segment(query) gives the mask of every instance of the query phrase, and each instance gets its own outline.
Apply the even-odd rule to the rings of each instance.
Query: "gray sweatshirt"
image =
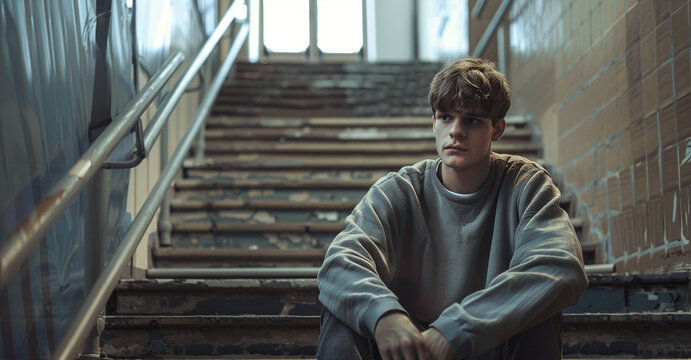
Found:
[[[559,206],[560,192],[553,184],[550,176],[542,167],[524,158],[493,153],[489,176],[478,192],[462,199],[444,188],[435,171],[440,160],[426,160],[387,175],[376,182],[345,221],[345,229],[334,239],[327,252],[318,278],[319,300],[330,312],[362,336],[372,338],[378,320],[387,311],[400,310],[440,331],[460,357],[489,350],[514,335],[549,318],[566,307],[576,303],[589,283],[584,271],[580,245],[568,216]]]

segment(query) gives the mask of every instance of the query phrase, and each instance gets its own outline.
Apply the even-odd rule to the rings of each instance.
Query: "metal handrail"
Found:
[[[184,60],[184,54],[176,53],[169,58],[163,66],[138,94],[125,106],[125,110],[115,118],[112,122],[92,144],[68,172],[41,200],[30,214],[25,217],[0,246],[0,289],[4,288],[11,277],[27,259],[31,252],[83,189],[95,175],[123,137],[128,134],[132,127],[154,99]]]
[[[187,71],[180,80],[176,87],[163,105],[159,106],[159,109],[147,126],[144,133],[144,143],[148,153],[161,132],[167,120],[188,86],[192,81],[203,64],[212,52],[236,16],[235,11],[244,2],[236,0],[226,12],[217,27],[207,40],[200,50],[198,54],[189,66]]]
[[[98,314],[104,307],[110,295],[116,286],[122,273],[125,269],[160,204],[171,185],[197,134],[203,126],[214,102],[249,32],[249,23],[244,23],[238,33],[226,58],[206,93],[191,124],[155,186],[145,201],[107,266],[102,272],[79,311],[67,330],[55,353],[54,359],[69,360],[79,352],[79,348],[86,338],[89,332],[96,323]]]
[[[512,1],[513,0],[503,0],[499,7],[495,13],[489,24],[472,53],[472,57],[479,57],[481,56],[491,37],[493,35],[505,13]]]

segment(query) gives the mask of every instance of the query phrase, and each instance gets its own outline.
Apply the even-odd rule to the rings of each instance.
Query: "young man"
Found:
[[[463,59],[441,70],[432,81],[429,98],[433,113],[432,126],[440,159],[423,161],[390,174],[377,181],[347,219],[345,228],[330,245],[318,277],[319,299],[324,306],[317,359],[529,359],[561,359],[560,325],[562,309],[576,303],[588,284],[578,239],[567,215],[559,206],[560,193],[542,167],[525,158],[492,153],[491,143],[500,139],[506,126],[504,117],[510,105],[510,91],[505,77],[496,71],[492,63],[481,59]]]

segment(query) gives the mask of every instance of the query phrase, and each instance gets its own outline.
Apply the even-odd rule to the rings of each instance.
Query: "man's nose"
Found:
[[[453,125],[450,130],[449,135],[454,138],[457,137],[461,138],[465,137],[465,129],[463,128],[461,119],[455,119]]]

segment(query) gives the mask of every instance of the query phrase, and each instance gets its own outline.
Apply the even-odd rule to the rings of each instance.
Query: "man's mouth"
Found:
[[[460,145],[456,144],[445,145],[444,149],[448,149],[462,151],[468,151]]]

